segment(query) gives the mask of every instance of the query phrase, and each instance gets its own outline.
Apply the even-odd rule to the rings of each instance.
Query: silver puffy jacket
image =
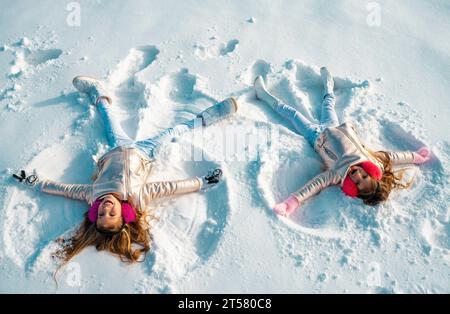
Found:
[[[316,176],[308,182],[301,188],[291,195],[296,197],[300,203],[331,185],[342,185],[345,178],[350,167],[364,161],[370,161],[377,165],[383,170],[383,167],[369,152],[359,138],[355,127],[352,123],[346,122],[336,127],[326,128],[317,139],[315,143],[315,149],[319,154],[324,162],[327,169],[326,171]],[[390,159],[394,165],[413,163],[414,156],[412,152],[388,152]]]
[[[198,191],[202,185],[202,180],[197,177],[184,180],[160,182],[150,182],[149,178],[154,161],[149,159],[144,153],[135,148],[121,147],[117,147],[106,154],[98,161],[93,184],[65,184],[47,180],[41,180],[36,184],[36,188],[41,191],[47,193],[85,201],[91,205],[97,198],[107,194],[113,193],[119,196],[122,200],[130,202],[134,206],[142,210],[146,209],[150,202],[155,199],[167,196]]]

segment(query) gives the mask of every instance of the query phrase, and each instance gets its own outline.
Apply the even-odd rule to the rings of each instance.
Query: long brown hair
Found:
[[[62,261],[54,275],[55,282],[58,271],[75,256],[88,246],[94,246],[99,251],[105,250],[117,256],[124,262],[130,263],[141,262],[145,259],[146,253],[150,250],[152,242],[150,231],[150,221],[157,218],[153,214],[147,211],[136,210],[136,221],[123,225],[119,232],[112,234],[104,233],[110,231],[117,231],[113,229],[107,230],[103,228],[99,228],[89,220],[87,211],[85,214],[83,221],[72,237],[68,239],[60,239],[56,240],[61,244],[61,248],[52,255]]]
[[[375,152],[369,151],[374,158],[381,162],[384,168],[382,178],[378,181],[372,180],[372,189],[365,191],[360,191],[357,197],[362,199],[365,205],[374,206],[379,204],[387,200],[390,193],[393,189],[405,189],[410,187],[414,179],[411,179],[407,184],[401,183],[404,176],[404,170],[394,171],[392,163],[388,153],[384,151],[379,151]]]

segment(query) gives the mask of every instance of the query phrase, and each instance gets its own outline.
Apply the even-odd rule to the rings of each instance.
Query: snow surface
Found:
[[[37,2],[0,0],[0,129],[2,135],[0,145],[0,292],[92,293],[111,292],[160,293],[449,293],[450,286],[449,131],[450,41],[450,3],[446,1],[336,1],[318,0],[284,1],[86,1],[61,3],[49,0]],[[70,183],[89,183],[96,160],[108,150],[101,121],[85,97],[72,89],[71,78],[81,74],[104,78],[121,113],[125,129],[136,139],[147,138],[162,129],[191,118],[206,107],[228,96],[237,96],[240,107],[236,116],[205,129],[201,137],[187,135],[163,147],[152,179],[174,179],[203,174],[207,170],[221,165],[227,180],[214,190],[155,202],[160,219],[153,227],[155,245],[144,264],[127,265],[109,254],[86,249],[61,272],[58,287],[51,278],[55,267],[50,257],[57,237],[68,234],[81,222],[86,204],[30,191],[14,184],[10,174],[17,169],[35,170],[43,177]],[[408,175],[416,180],[410,190],[394,192],[388,204],[372,209],[343,196],[338,188],[330,188],[306,203],[289,220],[276,217],[269,208],[321,171],[321,160],[304,139],[264,104],[256,100],[250,85],[257,74],[265,77],[269,90],[313,120],[318,118],[321,92],[318,69],[326,64],[335,76],[338,117],[355,122],[362,138],[372,149],[411,150],[426,145],[433,149],[433,161],[422,167],[409,166]],[[67,22],[68,16],[78,4],[82,14],[79,27]],[[378,27],[367,22],[373,8],[381,9]],[[238,138],[234,151],[224,148],[225,139]],[[203,153],[204,160],[187,161],[186,153]],[[257,138],[258,147],[247,144]]]

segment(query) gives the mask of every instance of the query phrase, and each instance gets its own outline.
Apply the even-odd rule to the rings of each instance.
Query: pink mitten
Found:
[[[274,210],[276,214],[288,217],[294,210],[298,208],[299,204],[298,199],[293,196],[291,196],[283,202],[281,203],[276,204],[273,209]]]
[[[418,150],[418,151],[413,153],[414,157],[413,163],[416,164],[422,164],[430,160],[431,158],[431,151],[430,149],[426,147],[423,147]]]
[[[273,209],[276,214],[281,216],[285,216],[286,214],[287,204],[284,202],[280,203],[279,203],[275,205],[274,205]]]

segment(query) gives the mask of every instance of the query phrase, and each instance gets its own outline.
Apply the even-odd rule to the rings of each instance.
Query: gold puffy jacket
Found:
[[[147,207],[152,200],[167,196],[199,191],[202,185],[202,180],[197,177],[184,180],[159,182],[150,182],[149,178],[154,161],[149,159],[145,154],[138,149],[126,147],[117,147],[106,154],[98,161],[93,184],[68,184],[60,183],[48,180],[41,180],[36,184],[36,188],[41,191],[47,193],[85,201],[91,205],[99,197],[108,194],[113,193],[120,196],[121,200],[128,201],[136,208],[143,210]]]

